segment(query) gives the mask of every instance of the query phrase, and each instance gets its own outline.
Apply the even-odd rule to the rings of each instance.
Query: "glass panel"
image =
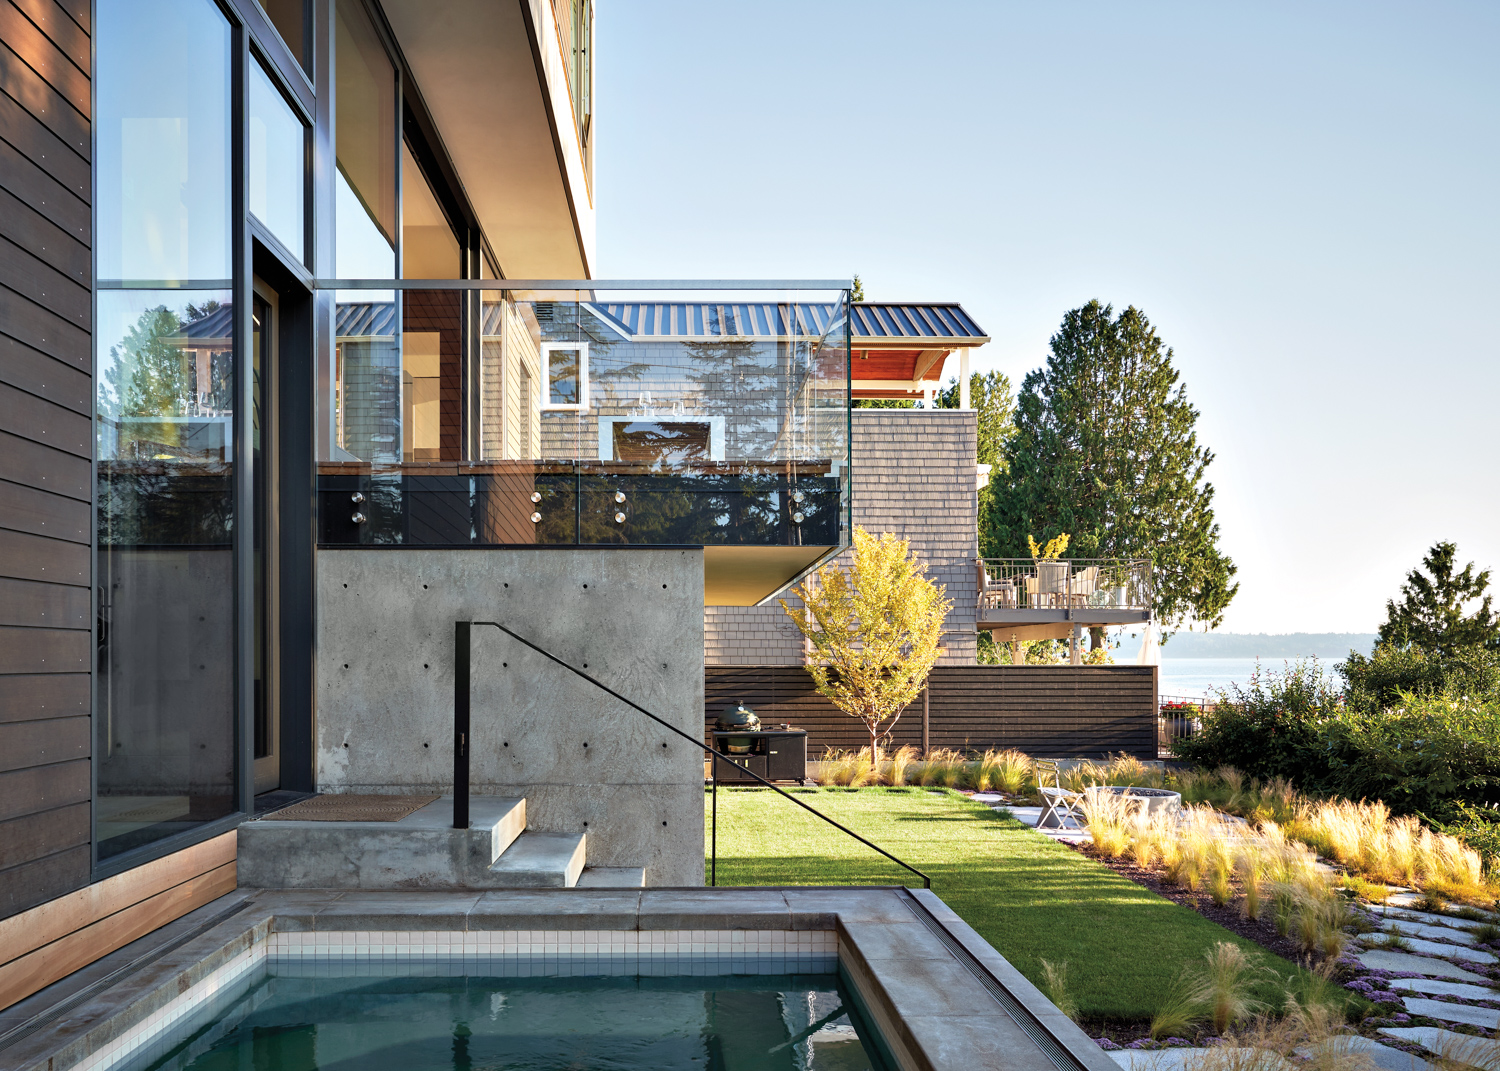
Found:
[[[847,540],[849,358],[843,301],[694,294],[682,299],[563,292],[551,293],[481,292],[478,360],[478,457],[465,457],[458,389],[463,361],[463,299],[456,291],[402,291],[400,354],[394,353],[396,308],[379,300],[340,304],[340,440],[348,456],[320,470],[320,541],[326,543],[610,544],[781,547],[786,578]]]
[[[285,247],[300,259],[305,259],[304,192],[306,139],[305,126],[258,63],[252,63],[249,88],[249,209]]]
[[[260,0],[261,7],[291,52],[298,60],[306,71],[311,74],[311,51],[308,46],[310,39],[308,20],[310,0]]]
[[[339,278],[395,278],[397,122],[396,105],[396,73],[359,0],[339,0],[337,7],[336,73],[337,89],[336,137],[338,172],[336,199],[336,270]]]
[[[222,286],[231,276],[230,184],[230,28],[212,0],[100,0],[97,9],[97,271],[100,279],[183,281],[211,281]]]
[[[407,145],[402,143],[402,277],[410,279],[444,279],[460,277],[463,273],[459,244],[426,178]]]
[[[227,815],[235,811],[233,494],[234,406],[233,310],[230,291],[99,291],[97,325],[98,589],[97,826],[101,859]]]

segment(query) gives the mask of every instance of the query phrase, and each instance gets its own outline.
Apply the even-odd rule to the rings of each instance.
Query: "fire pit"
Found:
[[[1132,802],[1139,801],[1139,806],[1144,813],[1151,814],[1160,811],[1175,811],[1181,808],[1181,794],[1174,791],[1144,787],[1124,786],[1091,786],[1085,790],[1085,795],[1091,797],[1097,794],[1107,793],[1124,797]]]

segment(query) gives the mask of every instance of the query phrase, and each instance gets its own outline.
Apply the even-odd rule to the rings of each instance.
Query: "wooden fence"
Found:
[[[926,694],[908,707],[896,721],[886,746],[924,746],[924,708],[927,746],[975,749],[1015,747],[1035,756],[1099,758],[1119,751],[1144,759],[1157,759],[1156,667],[1145,666],[938,666],[932,671]],[[705,706],[706,726],[710,729],[725,705],[742,701],[757,711],[764,726],[785,723],[808,730],[808,759],[820,758],[827,748],[850,749],[869,745],[862,724],[840,711],[816,691],[807,672],[801,667],[712,667],[706,669]]]

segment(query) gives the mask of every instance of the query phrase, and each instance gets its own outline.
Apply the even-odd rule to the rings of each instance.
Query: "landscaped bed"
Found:
[[[804,789],[806,801],[932,876],[933,890],[1035,984],[1048,987],[1043,961],[1066,967],[1067,991],[1090,1026],[1144,1024],[1184,968],[1201,962],[1217,943],[1229,941],[1243,950],[1252,965],[1270,971],[1254,992],[1278,1008],[1286,987],[1300,988],[1306,978],[1300,968],[1090,859],[952,790],[871,787],[862,789]],[[911,875],[769,791],[720,788],[718,803],[718,880],[720,885],[904,884]]]

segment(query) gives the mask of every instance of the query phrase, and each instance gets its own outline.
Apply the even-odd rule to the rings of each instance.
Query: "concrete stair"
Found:
[[[576,884],[577,888],[640,888],[645,886],[645,869],[625,867],[585,867],[580,875]]]
[[[639,887],[645,883],[641,868],[585,868],[588,838],[582,833],[548,833],[526,830],[526,800],[475,796],[470,801],[471,829],[452,829],[452,796],[446,796],[395,822],[338,822],[277,820],[275,812],[238,827],[238,870],[240,887],[398,890],[571,888],[582,883],[596,887]]]

